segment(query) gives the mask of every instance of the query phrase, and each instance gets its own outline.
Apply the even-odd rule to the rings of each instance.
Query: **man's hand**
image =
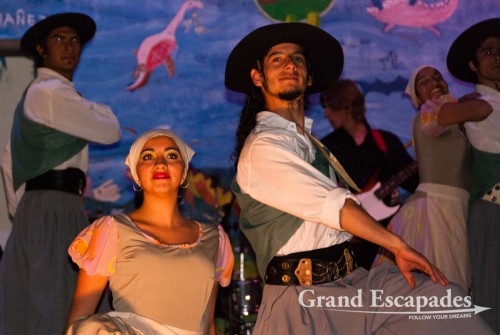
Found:
[[[448,284],[448,281],[443,274],[424,257],[413,249],[399,236],[388,230],[373,218],[360,206],[352,199],[347,198],[340,212],[340,222],[343,229],[354,235],[369,241],[385,248],[389,251],[394,254],[396,263],[411,288],[415,287],[416,283],[411,271],[415,270],[420,271],[430,276],[433,282],[439,283],[444,286]]]
[[[396,263],[402,274],[405,278],[411,288],[415,288],[415,279],[411,271],[416,270],[420,271],[426,274],[431,278],[433,282],[441,284],[443,287],[449,283],[447,279],[438,268],[430,263],[425,257],[414,250],[408,244],[404,243],[402,248],[398,252],[394,252]]]

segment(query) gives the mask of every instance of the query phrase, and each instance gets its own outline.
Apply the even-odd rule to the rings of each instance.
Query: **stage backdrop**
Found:
[[[225,213],[213,209],[230,201],[231,197],[227,192],[228,182],[232,176],[230,156],[234,145],[234,136],[244,96],[227,91],[224,86],[224,66],[230,50],[245,34],[258,27],[279,21],[303,21],[319,26],[333,35],[341,42],[345,55],[343,77],[355,80],[366,95],[368,120],[372,125],[395,132],[404,143],[411,139],[411,122],[415,112],[403,91],[408,77],[414,68],[423,64],[435,65],[442,71],[454,94],[459,95],[472,90],[471,86],[453,80],[446,69],[445,60],[448,48],[456,36],[470,25],[500,13],[500,0],[371,0],[156,0],[0,0],[0,39],[19,39],[30,26],[47,15],[59,12],[74,11],[86,13],[95,19],[97,26],[96,37],[86,46],[74,80],[76,87],[86,98],[112,106],[121,124],[122,138],[119,144],[109,147],[91,146],[90,182],[94,188],[109,180],[119,185],[119,199],[111,201],[93,201],[93,210],[126,207],[134,198],[123,162],[130,145],[137,135],[152,128],[162,127],[174,130],[197,151],[192,163],[195,168],[187,200],[191,206],[199,200],[208,206],[203,215],[209,220],[220,218]],[[315,119],[313,133],[319,138],[332,130],[324,118],[317,96],[313,96],[309,115]],[[12,111],[3,110],[0,103],[1,119],[11,118]],[[10,67],[4,56],[0,63],[3,69]]]

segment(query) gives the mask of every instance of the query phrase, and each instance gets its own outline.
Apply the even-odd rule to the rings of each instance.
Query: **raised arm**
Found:
[[[438,269],[431,265],[426,258],[411,248],[398,236],[389,231],[374,219],[352,199],[349,193],[344,189],[339,187],[304,160],[298,157],[293,152],[277,145],[266,145],[266,141],[273,141],[262,137],[255,141],[247,148],[251,152],[240,157],[238,168],[237,180],[241,189],[255,199],[265,204],[303,219],[330,227],[334,229],[343,230],[379,245],[394,253],[399,268],[411,287],[415,287],[415,280],[410,271],[416,269],[428,274],[434,282],[438,282],[445,286],[448,282]],[[287,192],[282,191],[286,185]]]
[[[437,121],[438,125],[451,125],[471,121],[479,121],[483,120],[490,115],[493,110],[491,105],[487,102],[481,99],[473,98],[468,98],[462,99],[459,102],[445,103],[438,114]]]
[[[112,144],[120,139],[120,129],[119,122],[109,106],[97,103],[87,100],[81,96],[70,85],[59,84],[57,89],[49,89],[36,86],[28,91],[29,99],[27,98],[24,107],[25,114],[29,119],[49,127],[74,136],[93,142],[104,144]]]
[[[430,276],[433,282],[437,282],[444,286],[448,284],[448,281],[441,272],[424,257],[413,249],[397,235],[389,231],[374,219],[361,207],[354,201],[350,199],[346,199],[345,203],[340,212],[340,223],[342,228],[355,235],[381,246],[387,249],[395,255],[396,263],[411,288],[415,288],[415,280],[411,271],[414,270],[419,270]]]
[[[72,302],[66,325],[65,334],[72,323],[81,318],[94,313],[97,307],[99,301],[106,286],[109,277],[98,275],[88,275],[85,270],[81,269],[79,271],[77,283],[74,293]]]

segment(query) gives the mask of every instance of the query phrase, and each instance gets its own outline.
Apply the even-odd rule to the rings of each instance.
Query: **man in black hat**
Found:
[[[405,313],[416,313],[415,306],[408,301],[438,300],[448,295],[451,300],[467,301],[466,293],[457,285],[449,283],[440,271],[398,237],[387,230],[365,212],[350,191],[337,185],[336,172],[346,185],[357,188],[339,164],[310,133],[312,121],[304,115],[308,94],[320,92],[338,79],[343,67],[343,51],[337,40],[323,30],[304,23],[284,23],[262,27],[250,33],[232,50],[226,65],[225,84],[229,89],[247,94],[237,133],[237,144],[234,156],[237,161],[237,174],[232,186],[241,208],[240,227],[254,248],[258,269],[265,282],[264,291],[254,334],[404,334],[471,333],[492,334],[479,316],[458,320],[444,318],[413,322]],[[399,269],[382,265],[370,271],[355,267],[355,259],[348,245],[352,233],[384,247],[394,253]],[[422,306],[421,310],[450,309],[438,304]],[[432,279],[421,273],[411,273],[414,269],[429,275]]]
[[[32,26],[21,38],[21,48],[35,58],[37,69],[37,78],[29,85],[16,109],[10,140],[2,157],[2,165],[9,203],[9,210],[13,217],[13,226],[0,267],[0,334],[62,334],[76,281],[77,273],[67,254],[67,248],[76,235],[89,223],[84,209],[82,195],[84,190],[88,165],[88,141],[107,144],[118,141],[120,137],[119,122],[109,107],[86,100],[75,89],[72,82],[74,72],[79,62],[82,48],[94,35],[96,28],[95,23],[89,16],[78,13],[64,13],[50,16]]]
[[[475,84],[476,96],[490,104],[490,110],[469,109],[461,113],[439,113],[438,122],[444,124],[464,123],[467,136],[472,146],[473,156],[469,213],[469,248],[472,272],[472,295],[475,304],[492,308],[482,315],[496,332],[500,335],[500,251],[499,247],[500,235],[499,223],[500,213],[500,18],[492,18],[478,23],[468,28],[455,40],[450,48],[447,58],[448,69],[457,78],[463,81]]]

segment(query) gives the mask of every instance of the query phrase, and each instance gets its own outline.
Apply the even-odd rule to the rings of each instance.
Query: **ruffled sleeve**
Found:
[[[450,94],[445,94],[436,99],[428,100],[420,107],[421,117],[421,123],[422,129],[424,133],[431,137],[436,137],[451,128],[453,126],[446,126],[438,125],[437,121],[438,115],[442,107],[445,103],[452,102],[456,102],[456,99]]]
[[[232,271],[234,264],[234,257],[232,247],[228,236],[223,229],[221,225],[218,226],[219,238],[219,245],[218,254],[216,262],[216,269],[215,280],[219,282],[221,286],[226,287],[228,286],[231,280]]]
[[[90,275],[96,275],[109,276],[114,273],[115,269],[116,259],[118,247],[118,230],[117,221],[111,216],[104,216],[91,224],[81,232],[69,247],[68,252],[72,259],[80,268],[85,270]]]

